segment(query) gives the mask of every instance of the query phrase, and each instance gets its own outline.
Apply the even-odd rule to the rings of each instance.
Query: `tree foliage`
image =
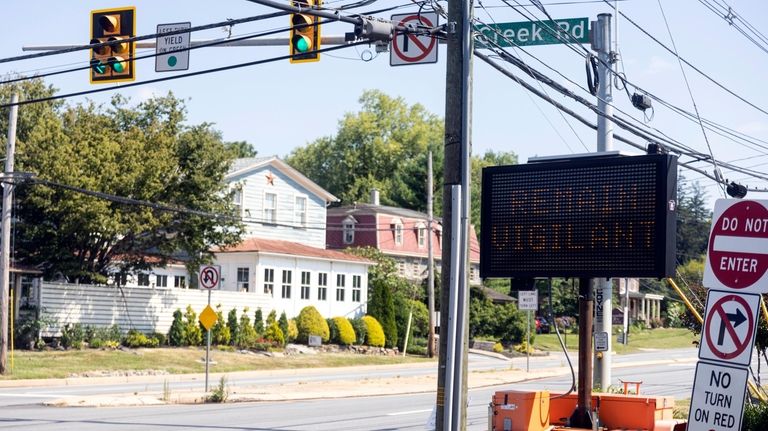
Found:
[[[328,324],[316,308],[312,306],[305,306],[300,312],[296,320],[297,327],[298,331],[297,342],[306,344],[310,335],[320,335],[323,342],[329,342],[330,334]]]
[[[677,194],[677,225],[676,230],[677,244],[677,259],[679,266],[691,260],[695,260],[706,254],[711,221],[711,210],[707,207],[706,194],[697,181],[687,185],[685,178],[679,178]]]
[[[366,330],[366,344],[370,346],[377,347],[383,347],[386,341],[384,332],[381,325],[375,317],[369,315],[365,315],[362,319],[365,324]]]
[[[212,214],[230,214],[234,207],[223,180],[233,155],[223,145],[220,134],[208,124],[187,125],[184,102],[170,94],[131,105],[123,96],[115,95],[109,105],[97,105],[92,102],[69,105],[62,102],[48,102],[25,105],[20,108],[17,132],[16,170],[35,173],[39,179],[50,183],[30,183],[16,189],[18,202],[15,252],[25,263],[41,267],[46,277],[62,276],[69,280],[87,283],[105,283],[116,267],[124,271],[149,268],[148,254],[164,265],[170,257],[188,255],[194,268],[211,257],[198,255],[213,246],[238,242],[243,227],[230,219],[211,217],[188,212],[160,210],[152,204],[185,208]],[[7,101],[12,91],[19,91],[21,100],[53,95],[56,90],[38,79],[15,85],[0,86],[0,97]],[[141,205],[122,199],[109,198],[96,192],[150,203]],[[7,130],[7,121],[4,117],[0,122],[3,135]]]

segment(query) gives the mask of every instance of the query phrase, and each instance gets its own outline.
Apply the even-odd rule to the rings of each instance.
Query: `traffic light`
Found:
[[[90,80],[91,84],[131,81],[135,80],[134,60],[135,54],[135,42],[125,42],[135,36],[135,7],[124,7],[122,8],[95,10],[91,12],[91,37],[90,44],[109,42],[111,44],[91,49],[90,66]]]
[[[321,43],[319,16],[297,13],[293,13],[290,18],[291,22],[290,47],[290,63],[314,62],[319,61],[320,54],[316,51],[320,49]],[[292,4],[296,7],[307,8],[321,5],[321,0],[294,0]]]

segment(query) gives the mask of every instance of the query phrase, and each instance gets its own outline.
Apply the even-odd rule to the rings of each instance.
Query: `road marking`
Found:
[[[17,393],[0,393],[0,397],[8,397],[31,398],[61,398],[66,397],[69,395],[55,394],[39,394]]]
[[[388,413],[385,415],[390,416],[396,416],[414,414],[431,412],[433,410],[431,409],[423,409],[425,410],[420,410],[406,411],[400,412]]]

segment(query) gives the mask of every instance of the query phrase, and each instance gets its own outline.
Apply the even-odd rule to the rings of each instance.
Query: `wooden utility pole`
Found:
[[[428,322],[429,326],[427,351],[430,358],[434,357],[435,353],[435,313],[434,280],[434,258],[432,237],[433,233],[433,175],[432,154],[431,150],[428,154],[428,168],[427,191],[427,213],[428,217],[427,222],[428,260],[427,264],[428,270],[428,283],[427,287],[428,295],[428,307],[429,317]]]
[[[0,308],[0,374],[4,375],[8,373],[7,363],[9,340],[9,315],[10,307],[9,302],[10,256],[10,237],[12,190],[11,176],[14,170],[14,160],[17,118],[18,114],[18,94],[12,94],[8,128],[4,179],[7,181],[3,183],[3,196],[1,221],[0,256]]]
[[[442,244],[440,340],[436,416],[436,431],[463,430],[466,426],[468,326],[468,255],[470,188],[469,184],[471,120],[471,81],[473,44],[471,23],[473,4],[472,0],[448,0],[446,84],[443,201],[443,237]],[[455,330],[455,339],[449,339],[448,333]]]

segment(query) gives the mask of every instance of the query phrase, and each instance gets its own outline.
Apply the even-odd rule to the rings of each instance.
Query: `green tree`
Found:
[[[197,318],[197,314],[192,307],[188,305],[184,314],[184,330],[185,344],[192,346],[199,346],[202,342],[202,330],[200,329],[200,325]]]
[[[711,221],[711,212],[707,205],[707,195],[698,182],[689,183],[682,176],[678,182],[678,196],[676,238],[677,236],[677,259],[679,266],[691,260],[695,260],[706,254]]]
[[[251,322],[248,312],[248,307],[245,307],[239,321],[237,335],[235,342],[238,347],[245,348],[250,348],[254,346],[257,340],[257,334]]]
[[[477,235],[481,235],[481,221],[480,217],[481,203],[482,177],[482,169],[486,167],[492,166],[513,165],[517,164],[517,156],[512,152],[494,152],[489,150],[484,153],[482,157],[473,156],[471,166],[471,177],[470,181],[471,197],[471,206],[470,223],[474,226]]]
[[[173,314],[173,319],[168,335],[168,341],[169,345],[176,347],[186,345],[184,330],[183,315],[181,309],[176,309]]]
[[[280,316],[279,321],[278,319],[278,324],[286,339],[288,338],[289,330],[289,325],[287,317],[285,312],[283,311]]]
[[[224,214],[233,212],[233,204],[223,179],[232,160],[222,143],[220,134],[208,124],[186,125],[184,102],[170,94],[132,105],[123,96],[114,96],[110,105],[48,103],[34,104],[21,110],[16,169],[34,173],[48,185],[35,184],[17,188],[18,218],[20,222],[16,226],[16,254],[27,263],[41,268],[47,277],[61,274],[71,281],[105,284],[114,268],[124,271],[147,268],[159,259],[161,266],[180,252],[193,257],[188,265],[195,267],[210,260],[207,250],[216,245],[229,245],[239,241],[243,226],[238,222],[191,212],[159,210],[155,205],[186,208],[205,213]],[[19,86],[0,86],[0,95],[6,95],[14,89],[21,89],[23,98],[37,97],[55,92],[39,80]],[[94,192],[148,202],[140,205],[118,198],[107,198]],[[151,250],[153,263],[147,260]]]
[[[256,330],[257,334],[263,334],[265,329],[264,324],[262,311],[260,307],[255,311],[254,318],[254,329]]]
[[[232,141],[230,142],[224,142],[224,147],[230,152],[232,159],[241,158],[249,158],[257,156],[257,152],[251,144],[245,141]]]
[[[212,343],[216,345],[229,345],[231,336],[230,330],[227,324],[223,318],[223,313],[221,309],[221,304],[216,305],[216,312],[217,318],[216,322],[212,328],[211,333]]]
[[[236,308],[234,308],[229,311],[227,321],[227,326],[230,332],[230,344],[234,346],[239,335],[239,325],[238,321]]]

